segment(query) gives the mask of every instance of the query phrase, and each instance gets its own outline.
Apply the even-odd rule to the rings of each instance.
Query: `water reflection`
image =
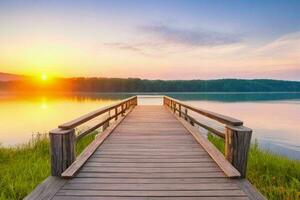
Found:
[[[52,95],[48,96],[42,95],[16,95],[12,94],[2,95],[0,97],[0,143],[5,146],[19,144],[30,140],[33,134],[40,133],[46,133],[55,128],[60,124],[78,117],[82,115],[106,105],[110,104],[122,98],[121,96],[114,99],[110,97],[104,98],[98,97],[93,99],[90,95],[84,96],[77,95],[73,96],[67,94],[66,96],[60,95],[56,96]]]
[[[188,102],[198,107],[227,115],[243,120],[246,126],[250,127],[254,130],[253,137],[257,139],[261,145],[274,151],[300,159],[300,127],[299,123],[300,115],[300,93],[165,93],[165,94]],[[75,118],[88,112],[122,99],[135,95],[137,93],[79,93],[31,94],[0,93],[0,142],[4,145],[12,145],[22,143],[29,140],[34,133],[46,133],[60,124]],[[90,123],[97,123],[101,119],[95,119]],[[212,124],[215,122],[208,122]]]
[[[295,158],[300,159],[300,126],[298,122],[300,118],[300,102],[294,103],[294,101],[280,101],[248,102],[238,102],[224,103],[208,101],[189,101],[189,103],[202,108],[224,114],[243,120],[246,126],[253,128],[253,139],[257,139],[261,145],[273,151],[288,155]]]

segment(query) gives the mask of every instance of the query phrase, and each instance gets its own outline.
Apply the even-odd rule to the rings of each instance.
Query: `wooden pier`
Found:
[[[63,200],[75,200],[79,199],[88,200],[133,200],[140,199],[163,200],[167,199],[186,200],[203,199],[212,200],[231,199],[236,200],[257,199],[265,199],[245,178],[248,152],[252,130],[243,126],[243,121],[194,107],[172,98],[166,96],[156,97],[162,99],[162,105],[138,105],[138,97],[134,96],[110,106],[102,108],[67,123],[61,125],[56,129],[50,132],[51,148],[51,165],[52,175],[43,182],[29,195],[24,199]],[[225,157],[199,132],[199,126],[218,136],[225,139]],[[76,158],[75,149],[76,141],[99,128],[102,130],[91,144]],[[101,122],[77,135],[74,128],[98,116],[103,116]],[[218,130],[196,119],[196,115],[202,115],[214,120],[219,123],[224,124],[224,131]]]

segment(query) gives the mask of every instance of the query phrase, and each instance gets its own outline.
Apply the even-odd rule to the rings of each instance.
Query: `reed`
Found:
[[[40,183],[46,178],[50,175],[50,169],[49,142],[48,138],[46,134],[39,134],[32,139],[32,140],[25,144],[20,145],[15,147],[0,147],[0,200],[17,200],[22,199],[36,187]],[[89,134],[91,135],[86,136],[79,141],[76,147],[77,155],[94,139],[96,133]]]
[[[272,200],[289,200],[300,199],[300,161],[296,160],[290,159],[284,156],[278,155],[269,151],[261,149],[256,140],[251,146],[248,159],[247,178],[267,199]],[[209,133],[208,138],[218,149],[224,153],[224,140],[210,134]]]

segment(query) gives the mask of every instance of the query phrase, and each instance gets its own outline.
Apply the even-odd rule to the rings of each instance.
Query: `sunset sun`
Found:
[[[48,77],[47,74],[42,74],[40,78],[41,78],[42,81],[47,81]]]

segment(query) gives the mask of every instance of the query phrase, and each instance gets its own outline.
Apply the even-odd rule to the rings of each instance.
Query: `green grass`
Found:
[[[49,141],[46,135],[39,135],[26,144],[20,145],[16,147],[9,148],[5,147],[0,147],[0,200],[8,199],[11,200],[17,200],[22,199],[28,194],[41,182],[50,175]],[[78,155],[94,138],[96,133],[83,137],[76,145],[76,151]]]
[[[274,200],[295,200],[300,199],[300,161],[290,159],[262,149],[258,145],[256,141],[255,143],[251,145],[248,162],[247,173],[247,178],[267,199]],[[208,138],[220,151],[224,153],[224,140],[210,134],[209,133]]]

